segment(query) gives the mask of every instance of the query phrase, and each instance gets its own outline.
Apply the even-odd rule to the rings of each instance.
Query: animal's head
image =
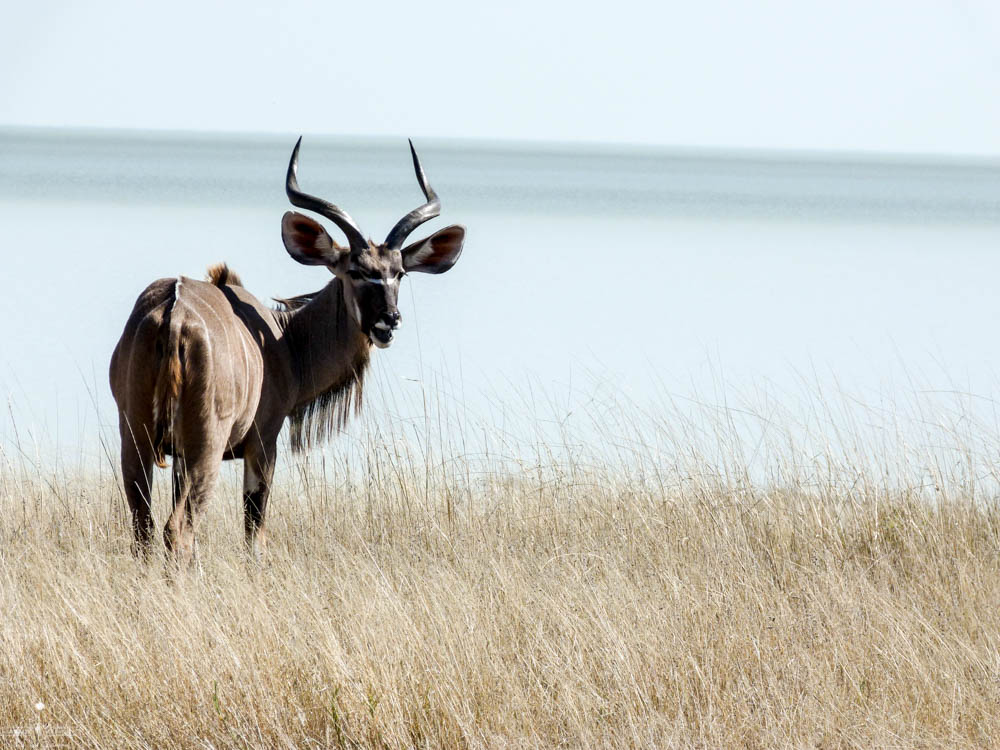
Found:
[[[439,215],[441,202],[427,181],[412,142],[410,146],[415,172],[427,202],[404,216],[393,228],[381,245],[367,240],[352,218],[332,203],[300,192],[297,180],[297,162],[301,136],[292,153],[286,178],[286,192],[292,205],[314,211],[334,222],[348,238],[348,246],[344,247],[335,242],[319,222],[298,212],[286,212],[282,219],[282,239],[289,254],[301,264],[324,265],[342,281],[347,308],[361,329],[377,347],[385,348],[390,345],[401,320],[398,305],[399,284],[404,274],[414,272],[439,274],[449,270],[461,256],[465,230],[460,224],[446,227],[423,239],[404,246],[407,237],[419,225]]]

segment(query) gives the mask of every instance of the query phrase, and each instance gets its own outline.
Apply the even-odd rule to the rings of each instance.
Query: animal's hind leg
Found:
[[[181,562],[181,558],[188,556],[190,552],[183,548],[189,537],[188,531],[189,521],[187,510],[187,500],[190,488],[189,475],[184,458],[179,455],[175,455],[172,462],[171,472],[172,476],[172,511],[163,530],[164,542],[169,558],[176,562]]]
[[[132,550],[135,555],[148,557],[154,524],[151,509],[151,484],[154,455],[149,436],[139,427],[137,433],[133,432],[124,413],[120,413],[121,465],[125,493],[132,517],[133,537]]]
[[[184,455],[174,459],[174,503],[172,512],[164,529],[164,541],[172,560],[180,567],[188,566],[193,560],[196,549],[196,533],[198,524],[216,483],[222,459],[223,449],[208,445],[189,450],[185,448]]]

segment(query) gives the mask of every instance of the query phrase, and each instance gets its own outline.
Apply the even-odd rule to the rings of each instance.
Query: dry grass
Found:
[[[686,450],[694,443],[664,429],[628,447],[604,445],[585,460],[568,458],[575,450],[538,450],[534,462],[449,453],[443,443],[408,454],[399,438],[372,429],[351,458],[335,466],[285,464],[271,512],[271,559],[261,568],[247,562],[239,547],[236,481],[229,475],[200,531],[201,570],[169,581],[159,560],[144,568],[132,559],[114,478],[34,470],[8,455],[0,493],[0,745],[179,748],[182,747],[992,747],[1000,741],[1000,509],[982,472],[970,480],[977,459],[966,438],[942,453],[939,440],[930,453],[828,450],[805,461],[786,429],[721,463]],[[738,438],[714,433],[720,452]]]

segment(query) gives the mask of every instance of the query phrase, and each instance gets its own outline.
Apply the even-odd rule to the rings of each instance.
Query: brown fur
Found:
[[[277,312],[294,312],[304,307],[317,297],[319,292],[314,292],[287,298],[273,298],[274,302],[278,304]]]
[[[324,310],[336,309],[336,314],[327,322],[333,341],[320,343],[311,335],[313,345],[322,348],[333,345],[335,341],[352,342],[343,348],[353,351],[352,359],[339,367],[340,376],[293,409],[289,415],[289,435],[292,452],[300,452],[323,443],[338,431],[344,428],[352,412],[358,415],[362,406],[364,379],[370,360],[371,345],[367,337],[355,332],[344,306],[342,281],[334,280],[324,289],[314,293],[276,300],[285,310],[277,315],[287,315],[291,320],[308,321],[316,315],[327,315]],[[296,325],[292,324],[286,328],[289,341],[295,346],[301,332]]]
[[[222,287],[226,285],[243,287],[240,277],[223,262],[214,264],[207,269],[207,281],[218,287]]]
[[[309,402],[295,408],[289,415],[289,434],[292,451],[298,453],[325,442],[336,432],[344,429],[351,414],[359,414],[362,407],[365,374],[370,361],[370,347],[365,347],[358,350],[349,370],[336,382]]]
[[[263,522],[277,450],[276,443],[283,423],[290,417],[293,449],[302,450],[334,434],[359,407],[371,343],[346,309],[341,281],[334,279],[321,291],[286,301],[284,311],[270,309],[234,282],[232,273],[219,268],[210,273],[208,283],[185,278],[158,280],[141,293],[112,357],[110,378],[120,417],[123,480],[133,519],[137,550],[148,550],[152,530],[150,482],[153,465],[165,466],[167,456],[173,456],[173,510],[164,530],[164,542],[176,561],[190,560],[194,550],[195,529],[224,459],[243,458],[245,467],[244,493],[247,543],[256,549],[264,537]]]
[[[278,300],[279,309],[269,309],[243,288],[240,278],[223,263],[209,267],[206,282],[184,278],[156,280],[139,296],[111,359],[109,378],[119,412],[122,477],[131,513],[137,551],[148,551],[152,533],[151,488],[153,464],[164,467],[171,454],[173,509],[163,532],[165,545],[175,562],[191,561],[195,548],[195,531],[224,459],[244,459],[244,530],[247,545],[258,554],[266,536],[264,525],[281,427],[289,419],[292,450],[300,451],[332,436],[360,409],[371,346],[389,347],[401,319],[397,304],[400,277],[408,270],[439,273],[451,267],[460,255],[464,229],[454,225],[400,251],[397,243],[368,244],[347,216],[328,203],[299,192],[295,177],[297,144],[286,176],[286,191],[294,204],[324,213],[352,236],[351,252],[334,242],[319,222],[302,214],[287,212],[280,223],[286,251],[301,264],[325,266],[336,278],[317,293]],[[429,190],[411,143],[414,166],[428,203],[399,222],[390,234],[400,243],[413,227],[437,214],[436,196]]]

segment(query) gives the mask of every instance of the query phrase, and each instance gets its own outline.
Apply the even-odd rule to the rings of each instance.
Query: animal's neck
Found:
[[[346,307],[341,282],[334,279],[310,301],[301,307],[288,313],[284,326],[286,339],[293,361],[299,388],[296,406],[300,407],[313,401],[331,391],[342,388],[362,377],[369,360],[370,342]]]

